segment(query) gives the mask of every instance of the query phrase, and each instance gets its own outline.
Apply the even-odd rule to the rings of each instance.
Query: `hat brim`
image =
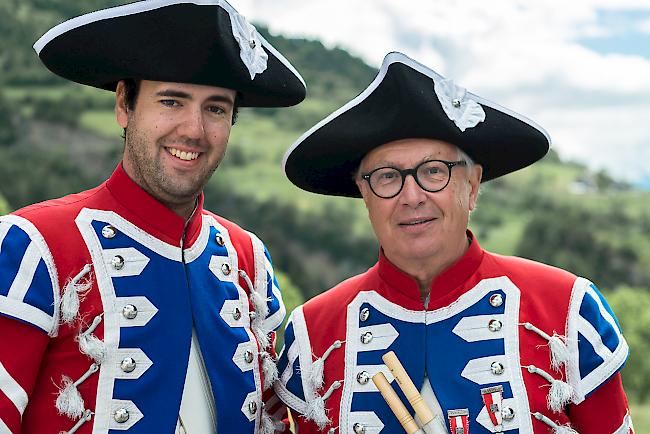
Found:
[[[305,99],[306,91],[304,81],[291,64],[260,35],[258,36],[268,57],[267,68],[251,80],[248,69],[240,58],[240,47],[233,35],[230,14],[237,13],[227,2],[218,0],[197,2],[148,0],[102,10],[71,19],[51,29],[35,43],[34,48],[47,68],[59,76],[82,84],[114,91],[118,81],[127,78],[208,85],[238,90],[241,106],[261,106],[278,107],[295,105]]]
[[[375,80],[357,97],[330,115],[300,137],[286,153],[283,160],[283,168],[287,177],[299,188],[316,193],[339,196],[361,197],[353,177],[364,156],[373,149],[385,143],[408,138],[425,138],[444,141],[456,145],[483,167],[483,181],[487,181],[528,166],[541,158],[548,152],[550,141],[548,134],[531,120],[468,92],[466,96],[480,104],[485,113],[485,120],[474,127],[461,131],[445,113],[434,91],[434,82],[444,80],[442,76],[401,53],[388,53]]]

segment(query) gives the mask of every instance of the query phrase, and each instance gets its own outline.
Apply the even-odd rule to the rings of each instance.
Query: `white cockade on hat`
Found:
[[[244,16],[232,10],[230,17],[233,35],[240,47],[240,56],[243,62],[246,66],[250,74],[251,80],[253,80],[256,74],[264,72],[267,68],[268,55],[262,47],[262,39],[255,27],[246,20]]]
[[[477,125],[485,120],[485,113],[482,107],[478,103],[471,99],[466,99],[466,89],[458,86],[450,79],[445,79],[438,81],[434,81],[434,89],[443,109],[446,114],[456,125],[462,132]]]

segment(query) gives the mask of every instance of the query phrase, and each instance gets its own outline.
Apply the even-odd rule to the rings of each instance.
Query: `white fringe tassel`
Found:
[[[324,380],[324,363],[334,349],[339,349],[342,345],[342,341],[336,340],[324,353],[321,357],[316,359],[312,364],[312,366],[307,376],[308,381],[311,386],[316,390],[320,390],[323,386]]]
[[[549,346],[551,354],[551,366],[555,371],[559,371],[562,365],[567,363],[569,359],[569,352],[565,337],[557,334],[554,334],[549,340]]]
[[[579,434],[575,430],[568,425],[559,425],[554,422],[550,419],[542,414],[538,412],[532,414],[536,419],[546,424],[553,429],[553,434]]]
[[[83,277],[91,271],[91,264],[86,264],[80,272],[65,284],[63,294],[61,300],[61,316],[63,323],[70,324],[78,314],[80,305],[80,294],[84,293],[91,288],[92,282],[90,279],[80,282]]]
[[[307,408],[305,415],[306,419],[314,421],[320,430],[324,429],[331,421],[326,414],[324,404],[324,400],[319,397],[308,403]]]
[[[275,425],[274,421],[267,411],[262,410],[260,424],[260,434],[274,434],[275,430]]]
[[[268,335],[270,331],[263,328],[264,321],[268,315],[269,311],[268,304],[268,300],[256,291],[251,280],[244,270],[239,270],[239,274],[244,280],[248,286],[250,299],[256,314],[251,321],[251,328],[259,343],[261,348],[264,350],[268,348],[270,344],[270,340]]]
[[[335,381],[323,396],[317,396],[308,403],[305,418],[314,422],[318,426],[320,430],[323,430],[331,421],[327,415],[325,409],[325,401],[331,396],[333,392],[341,386],[341,381]]]
[[[65,415],[73,419],[78,419],[84,415],[84,402],[78,390],[78,386],[81,384],[94,373],[98,371],[99,368],[97,364],[92,364],[88,370],[77,380],[73,382],[69,377],[65,376],[62,377],[62,381],[63,387],[61,388],[56,400],[56,407],[60,414]]]
[[[274,383],[278,380],[279,376],[278,369],[276,363],[273,359],[270,353],[266,351],[262,351],[260,354],[262,361],[262,369],[264,377],[264,383],[263,387],[265,391],[266,390],[273,386]]]
[[[80,333],[77,338],[81,352],[92,358],[96,363],[101,365],[106,358],[107,350],[104,342],[92,334],[101,321],[102,319],[102,315],[98,315],[94,319],[90,327],[85,331]]]
[[[84,414],[84,402],[74,382],[68,376],[63,376],[62,381],[63,387],[61,388],[56,400],[55,404],[59,414],[64,415],[72,419],[78,419]]]
[[[562,364],[566,364],[569,359],[569,351],[566,342],[566,337],[555,333],[551,336],[535,326],[528,322],[522,324],[526,329],[534,332],[549,342],[548,346],[549,346],[551,358],[551,366],[555,371],[559,371]]]
[[[567,383],[559,380],[552,380],[551,387],[547,399],[548,408],[555,412],[560,412],[571,400],[574,394],[573,388]]]
[[[555,412],[560,412],[572,399],[574,395],[574,391],[571,385],[563,381],[555,379],[549,374],[541,369],[533,365],[528,366],[523,366],[530,372],[542,376],[551,385],[549,393],[547,397],[547,404],[549,409]]]

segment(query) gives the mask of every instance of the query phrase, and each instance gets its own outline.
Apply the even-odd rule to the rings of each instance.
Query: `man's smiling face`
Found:
[[[118,85],[116,110],[118,122],[126,131],[126,138],[123,165],[128,175],[145,190],[161,202],[172,208],[194,202],[224,156],[230,132],[236,91],[228,89],[210,86],[143,80],[140,84],[134,107],[128,110],[124,104],[123,84]]]
[[[378,240],[387,258],[401,269],[406,271],[420,264],[447,262],[446,257],[455,255],[467,246],[466,232],[470,212],[475,206],[481,175],[480,165],[467,168],[461,166],[452,169],[450,182],[443,190],[433,193],[423,190],[412,176],[407,176],[402,190],[397,196],[389,199],[380,198],[372,192],[367,182],[361,179],[356,180],[367,208],[370,220]],[[446,142],[427,139],[405,139],[387,143],[374,149],[363,158],[359,173],[367,173],[378,167],[389,166],[401,169],[412,168],[425,161],[434,159],[448,161],[457,161],[459,156],[458,148]]]

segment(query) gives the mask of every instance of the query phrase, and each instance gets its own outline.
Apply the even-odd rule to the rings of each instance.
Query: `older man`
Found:
[[[629,351],[612,311],[593,283],[562,270],[519,258],[496,255],[483,250],[468,228],[469,215],[476,205],[480,183],[525,167],[546,155],[550,141],[544,131],[528,119],[470,93],[399,52],[387,55],[376,79],[361,94],[304,134],[285,156],[285,172],[291,181],[305,190],[332,195],[362,197],[381,248],[378,263],[363,274],[351,278],[295,309],[287,326],[285,347],[280,357],[277,393],[296,413],[299,433],[393,433],[404,432],[370,378],[381,372],[392,382],[394,372],[384,365],[382,357],[392,350],[425,400],[433,415],[424,432],[459,434],[501,432],[542,433],[629,433],[632,425],[619,373]]]
[[[273,330],[281,324],[285,311],[267,250],[258,238],[232,223],[203,209],[202,189],[223,158],[238,106],[287,106],[299,103],[305,96],[304,82],[291,65],[224,0],[195,2],[154,0],[134,3],[77,17],[52,28],[34,46],[46,67],[67,79],[116,92],[116,118],[125,131],[124,159],[105,183],[92,190],[24,208],[0,220],[0,433],[189,433],[271,433],[286,426],[271,420],[283,412],[270,387],[277,374],[274,362]]]

